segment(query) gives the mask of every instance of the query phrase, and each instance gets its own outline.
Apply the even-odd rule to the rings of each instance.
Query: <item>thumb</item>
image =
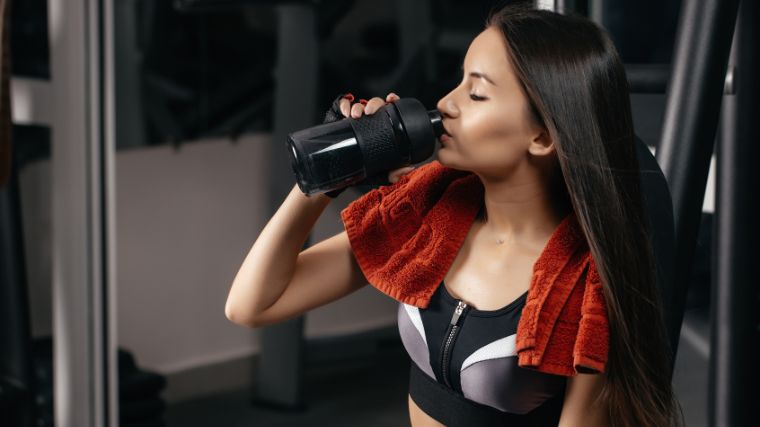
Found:
[[[415,169],[415,166],[409,166],[401,168],[389,172],[388,178],[389,182],[394,183],[396,183],[400,178],[402,176],[410,172]]]

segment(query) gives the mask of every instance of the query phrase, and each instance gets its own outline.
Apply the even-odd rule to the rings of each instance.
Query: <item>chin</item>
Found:
[[[440,148],[436,154],[436,158],[441,165],[449,168],[464,171],[470,171],[470,169],[466,168],[454,159],[453,160],[449,149],[444,148]]]
[[[436,160],[442,165],[447,167],[451,167],[448,161],[448,158],[447,153],[443,153],[441,156],[442,152],[442,151],[446,151],[441,147],[436,151],[435,156]]]

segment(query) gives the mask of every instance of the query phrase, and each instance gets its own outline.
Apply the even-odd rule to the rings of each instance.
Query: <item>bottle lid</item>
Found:
[[[436,144],[436,139],[443,131],[443,126],[441,120],[440,113],[435,110],[428,112],[419,100],[412,98],[403,98],[396,101],[392,104],[396,107],[409,139],[411,145],[410,150],[411,163],[418,163],[426,159],[432,155]]]

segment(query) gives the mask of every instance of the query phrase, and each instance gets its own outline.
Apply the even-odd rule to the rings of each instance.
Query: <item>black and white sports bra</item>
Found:
[[[566,377],[518,367],[515,341],[518,322],[527,297],[527,291],[511,303],[497,310],[477,310],[451,295],[442,281],[433,295],[427,308],[423,309],[404,303],[398,305],[398,327],[402,342],[411,359],[410,382],[410,395],[417,405],[429,415],[447,426],[466,425],[557,425],[564,398]]]

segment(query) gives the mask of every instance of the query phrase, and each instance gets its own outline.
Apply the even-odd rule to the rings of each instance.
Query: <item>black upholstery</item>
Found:
[[[674,281],[675,237],[673,207],[671,195],[667,181],[657,161],[646,145],[640,138],[636,137],[636,147],[640,168],[640,176],[641,188],[646,216],[649,223],[650,235],[652,242],[657,270],[657,282],[660,289],[664,311],[664,320],[668,331],[677,330],[672,326],[682,318],[674,313],[673,306],[675,292]],[[676,348],[679,336],[669,336],[668,338],[671,349]]]

